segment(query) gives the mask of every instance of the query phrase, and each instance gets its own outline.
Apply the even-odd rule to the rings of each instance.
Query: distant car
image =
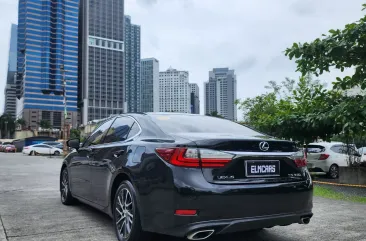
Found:
[[[15,154],[16,150],[16,147],[13,145],[6,145],[3,149],[5,150],[3,151],[7,153],[10,152],[14,152]]]
[[[65,145],[61,144],[58,144],[60,145],[55,145],[54,147],[58,148],[62,150],[63,150],[63,146]]]
[[[63,145],[63,143],[50,141],[51,142],[44,142],[40,143],[43,144],[51,146],[56,146]]]
[[[339,177],[339,167],[344,167],[348,166],[350,161],[359,161],[360,155],[353,144],[347,145],[343,143],[339,142],[322,142],[318,143],[309,143],[307,150],[307,159],[308,163],[307,166],[310,172],[322,172],[328,175],[332,178],[335,179]]]
[[[366,162],[366,147],[362,147],[358,149],[359,154],[360,152],[361,158],[361,162]]]
[[[52,146],[44,144],[35,144],[37,145],[33,145],[24,147],[22,152],[23,154],[32,155],[38,154],[45,155],[58,155],[63,154],[63,150],[59,148]]]
[[[1,144],[0,147],[0,152],[4,152],[5,150],[5,146],[13,144],[10,142],[5,142]]]

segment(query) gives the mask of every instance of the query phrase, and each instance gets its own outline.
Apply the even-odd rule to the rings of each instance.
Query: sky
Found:
[[[203,83],[208,81],[208,72],[214,68],[225,67],[235,70],[237,77],[237,97],[242,99],[259,95],[266,92],[265,86],[271,79],[280,82],[288,77],[297,79],[300,74],[296,72],[296,64],[285,56],[284,52],[287,47],[291,47],[293,42],[311,41],[325,33],[330,29],[343,28],[345,24],[353,22],[361,18],[365,13],[361,11],[364,0],[227,0],[125,0],[125,14],[130,15],[134,24],[141,25],[142,34],[141,47],[142,58],[155,57],[160,61],[160,71],[167,70],[170,66],[176,69],[189,71],[189,82],[198,84],[200,89],[201,113],[203,113],[204,96],[203,91]],[[17,23],[17,0],[0,0],[0,31],[2,35],[0,39],[0,90],[3,94],[6,79],[10,31],[11,23]],[[320,77],[321,81],[331,84],[340,73],[335,70]],[[0,103],[0,113],[2,113],[5,98],[1,94]],[[241,119],[242,112],[238,111],[238,118]]]

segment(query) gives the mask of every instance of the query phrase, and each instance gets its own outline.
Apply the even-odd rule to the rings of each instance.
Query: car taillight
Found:
[[[198,167],[207,168],[218,168],[223,167],[233,159],[234,155],[214,150],[207,149],[185,148],[157,148],[156,153],[164,160],[173,165],[183,167],[200,168]]]
[[[319,156],[319,160],[327,160],[325,159],[329,158],[330,155],[328,154],[322,154]]]
[[[300,151],[296,153],[291,156],[291,157],[294,161],[294,163],[295,163],[297,167],[302,168],[300,167],[305,167],[307,166],[307,162],[305,154],[303,151]]]
[[[29,149],[29,147],[25,147],[22,149]]]

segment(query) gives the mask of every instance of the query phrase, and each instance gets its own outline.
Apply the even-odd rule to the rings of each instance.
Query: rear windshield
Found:
[[[307,153],[320,153],[325,151],[325,147],[320,145],[308,145],[307,149]]]
[[[184,133],[188,132],[193,133],[226,133],[242,135],[251,136],[263,136],[264,134],[255,131],[251,129],[231,121],[224,119],[213,117],[198,115],[164,115],[150,114],[152,119],[164,132],[169,133]]]

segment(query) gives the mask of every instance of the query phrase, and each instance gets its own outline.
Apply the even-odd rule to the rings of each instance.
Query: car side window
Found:
[[[135,121],[131,128],[129,133],[127,139],[131,138],[135,136],[140,132],[140,128],[136,122]]]
[[[90,136],[86,141],[83,147],[87,147],[93,145],[98,145],[102,143],[103,138],[107,133],[113,121],[113,119],[107,121],[98,127]]]
[[[129,132],[131,128],[134,123],[134,119],[127,117],[118,117],[114,122],[108,132],[103,142],[104,143],[108,143],[124,141],[127,139]]]
[[[45,145],[38,145],[34,147],[47,148],[51,148],[49,146]]]
[[[330,149],[334,152],[342,154],[342,146],[340,145],[335,145],[330,148]]]

